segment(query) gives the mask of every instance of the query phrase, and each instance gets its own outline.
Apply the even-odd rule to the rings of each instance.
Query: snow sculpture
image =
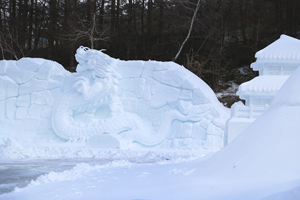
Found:
[[[40,112],[41,106],[31,111],[23,109],[23,113],[27,114],[29,119],[42,126],[40,119],[46,120],[48,129],[44,132],[31,129],[32,138],[39,141],[48,135],[47,139],[51,140],[60,138],[73,141],[84,139],[88,147],[111,148],[144,147],[177,148],[219,148],[223,146],[224,129],[225,121],[228,117],[228,110],[219,103],[214,93],[203,81],[183,67],[171,62],[139,61],[123,61],[112,58],[100,51],[80,47],[75,56],[78,62],[77,73],[70,74],[64,70],[60,71],[60,85],[57,85],[57,96],[53,97],[52,105],[46,108],[51,114],[46,115]],[[41,85],[30,85],[32,91],[28,91],[26,96],[20,95],[21,90],[13,89],[8,92],[13,94],[6,95],[4,103],[7,107],[10,98],[16,98],[21,102],[10,106],[18,108],[27,103],[31,107],[37,107],[46,97],[42,94],[50,92],[49,86],[40,89]],[[8,124],[18,123],[23,126],[27,127],[26,121],[19,118],[13,121],[8,119],[9,113],[3,114],[1,123],[5,125],[4,131],[0,132],[0,136],[10,133],[17,138],[21,138],[18,132],[12,130]],[[43,60],[35,67],[47,71],[41,64],[52,62]],[[52,83],[53,76],[52,72],[47,75],[48,84]],[[27,58],[27,67],[38,61]],[[1,80],[7,80],[7,73],[2,73]],[[29,82],[36,82],[35,78],[28,77]],[[40,96],[35,95],[35,91],[40,91]],[[9,87],[13,88],[16,84],[11,83]],[[2,61],[6,63],[12,63],[16,61]],[[17,79],[18,75],[14,73],[13,77]],[[0,73],[3,65],[0,65]],[[37,72],[32,75],[37,76]],[[31,100],[26,102],[26,98]],[[31,115],[34,111],[35,115]]]
[[[72,79],[71,74],[64,69],[61,65],[55,62],[43,59],[23,58],[17,61],[8,61],[4,60],[0,61],[0,143],[4,142],[2,140],[3,137],[13,137],[18,139],[21,141],[31,141],[39,138],[41,141],[54,140],[58,138],[53,135],[52,127],[50,121],[51,112],[57,101],[63,93],[68,91],[64,85],[68,85],[69,79]]]
[[[228,120],[226,134],[229,142],[231,141],[244,130],[260,115],[269,107],[276,94],[292,72],[300,65],[300,40],[285,35],[281,35],[279,39],[265,48],[257,52],[254,56],[257,58],[256,62],[252,63],[251,67],[255,71],[259,71],[259,76],[245,83],[241,84],[237,93],[241,99],[245,100],[245,105],[240,102],[234,104],[231,108],[231,118]]]

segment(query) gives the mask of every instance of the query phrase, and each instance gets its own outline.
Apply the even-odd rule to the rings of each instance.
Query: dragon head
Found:
[[[79,63],[76,70],[79,73],[90,69],[94,70],[99,68],[110,68],[106,66],[110,65],[113,61],[112,58],[102,52],[102,50],[98,51],[99,50],[90,49],[87,47],[80,46],[77,50],[75,56],[77,62]]]
[[[73,86],[78,92],[83,93],[92,89],[93,91],[97,91],[101,92],[101,87],[103,91],[111,87],[110,92],[111,94],[117,90],[118,76],[119,77],[121,76],[115,71],[111,65],[113,63],[113,59],[108,56],[101,51],[96,50],[81,46],[77,50],[75,57],[78,63],[76,70],[78,76]]]

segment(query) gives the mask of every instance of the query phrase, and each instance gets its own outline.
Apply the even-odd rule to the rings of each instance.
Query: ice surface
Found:
[[[82,139],[87,142],[87,147],[109,148],[110,143],[112,148],[130,148],[145,147],[174,148],[172,141],[164,141],[171,129],[175,131],[169,134],[176,137],[179,142],[176,148],[193,148],[192,130],[196,123],[204,120],[209,116],[220,121],[222,130],[212,123],[203,128],[201,135],[210,134],[217,129],[216,135],[222,140],[225,122],[229,115],[229,111],[220,104],[213,92],[204,82],[182,66],[172,62],[142,61],[123,61],[112,58],[100,51],[80,47],[75,56],[78,62],[77,73],[68,73],[62,66],[55,62],[37,58],[24,58],[17,61],[0,61],[0,107],[1,105],[0,116],[1,121],[0,138],[9,136],[22,142],[31,140],[35,143],[46,140],[53,143],[53,137],[60,141],[59,137],[66,141]],[[182,131],[177,130],[176,122],[182,123]],[[209,145],[215,149],[219,149],[223,145]],[[102,137],[108,138],[107,142],[100,142]],[[102,133],[109,133],[109,136],[103,136]],[[31,136],[27,137],[29,131]]]

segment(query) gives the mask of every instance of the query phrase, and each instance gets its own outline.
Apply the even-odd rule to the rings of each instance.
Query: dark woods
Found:
[[[239,83],[248,79],[252,76],[248,65],[254,61],[254,53],[274,41],[283,33],[295,37],[299,37],[300,0],[200,0],[200,4],[197,0],[0,0],[0,59],[19,59],[23,57],[41,57],[57,61],[73,72],[77,64],[74,58],[75,50],[81,45],[97,49],[106,49],[106,53],[113,57],[125,60],[157,60],[168,61],[172,60],[183,65],[203,79],[215,90],[219,89],[223,82],[234,80]]]

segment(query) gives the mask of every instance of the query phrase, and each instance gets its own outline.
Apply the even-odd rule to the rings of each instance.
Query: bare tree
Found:
[[[3,59],[4,59],[5,52],[6,53],[7,53],[15,59],[17,60],[25,56],[25,55],[22,48],[21,47],[18,42],[18,37],[16,37],[9,31],[7,31],[5,35],[2,33],[0,33],[0,46]],[[22,55],[19,55],[20,54]]]
[[[115,8],[116,4],[115,0],[111,0],[111,19],[110,24],[111,28],[110,26],[111,30],[110,29],[111,33],[111,36],[113,36],[115,32],[115,20],[116,22],[115,18],[116,12]]]
[[[57,15],[58,17],[57,11],[58,13],[57,9],[59,1],[60,0],[49,0],[50,15],[49,28],[48,40],[49,44],[48,53],[48,58],[52,59],[54,48],[56,36],[57,22]]]
[[[89,41],[90,45],[90,48],[93,49],[95,48],[95,42],[100,41],[106,41],[111,37],[107,36],[107,30],[100,30],[100,29],[96,21],[96,14],[94,14],[92,18],[92,22],[88,23],[86,23],[82,20],[79,17],[80,27],[77,27],[77,30],[74,30],[74,34],[63,35],[62,37],[72,41],[74,42],[77,41]]]
[[[196,15],[200,7],[200,4],[201,0],[198,0],[195,10],[193,12],[193,17],[192,17],[188,33],[185,39],[180,46],[180,47],[176,55],[173,59],[173,61],[176,61],[182,50],[185,44],[188,40],[192,31],[194,22],[196,18]]]

